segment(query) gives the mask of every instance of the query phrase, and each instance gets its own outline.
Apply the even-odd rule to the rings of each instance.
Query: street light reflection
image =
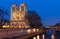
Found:
[[[45,39],[45,34],[43,34],[42,37],[42,39]]]
[[[36,39],[36,37],[33,37],[33,39]]]
[[[51,39],[54,39],[54,34],[52,34]]]
[[[37,39],[40,39],[39,35],[37,35]]]

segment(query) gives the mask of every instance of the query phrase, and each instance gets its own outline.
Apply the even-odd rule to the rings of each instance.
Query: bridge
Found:
[[[60,31],[60,27],[56,27],[58,26],[54,27],[52,27],[50,28],[56,31]]]
[[[60,31],[60,27],[59,26],[57,27],[58,26],[53,27],[55,26],[48,27],[50,26],[46,26],[45,29],[45,30],[48,29],[46,30],[51,29],[56,31]]]

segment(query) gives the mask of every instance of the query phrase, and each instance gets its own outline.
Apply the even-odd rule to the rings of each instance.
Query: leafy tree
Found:
[[[28,19],[29,25],[34,28],[38,28],[42,26],[41,18],[40,17],[37,13],[36,11],[28,11],[26,15],[26,19]]]

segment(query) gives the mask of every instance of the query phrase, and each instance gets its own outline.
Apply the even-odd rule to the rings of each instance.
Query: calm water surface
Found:
[[[60,39],[60,32],[57,32],[53,30],[50,30],[46,31],[47,32],[34,36],[27,39]]]

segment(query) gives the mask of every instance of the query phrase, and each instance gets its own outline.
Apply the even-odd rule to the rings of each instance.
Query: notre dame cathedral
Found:
[[[26,13],[27,11],[25,3],[21,3],[20,8],[17,8],[19,7],[15,4],[14,3],[11,7],[10,18],[10,27],[19,28],[29,28],[30,26],[28,24],[28,20],[25,19],[25,15],[28,13]]]

